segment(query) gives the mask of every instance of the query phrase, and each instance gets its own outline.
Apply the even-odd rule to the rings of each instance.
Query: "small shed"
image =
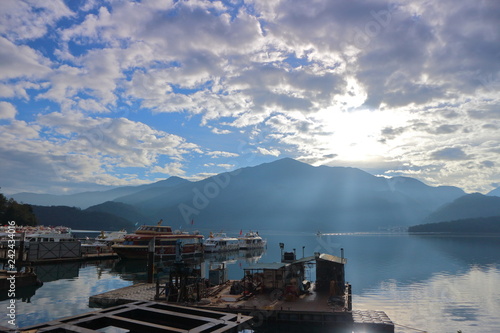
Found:
[[[317,253],[315,257],[316,261],[316,292],[328,293],[332,296],[343,295],[345,291],[345,264],[347,263],[347,259],[327,254],[321,254]]]

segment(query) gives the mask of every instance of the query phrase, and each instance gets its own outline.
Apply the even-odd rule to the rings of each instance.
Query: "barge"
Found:
[[[247,315],[253,317],[252,323],[253,327],[261,325],[265,322],[290,323],[330,326],[340,332],[394,332],[394,325],[385,312],[352,310],[352,288],[345,280],[345,266],[347,259],[328,254],[315,253],[314,256],[296,259],[294,253],[285,253],[282,262],[272,263],[257,263],[243,269],[243,276],[241,280],[228,280],[223,266],[209,272],[209,280],[199,275],[200,271],[181,262],[174,263],[170,269],[168,280],[160,282],[135,285],[91,297],[88,302],[95,306],[109,306],[136,301],[153,301],[171,304],[178,304],[198,309]]]

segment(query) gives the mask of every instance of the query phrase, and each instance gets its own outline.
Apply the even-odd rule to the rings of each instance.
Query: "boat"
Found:
[[[52,242],[75,241],[71,228],[60,226],[52,227],[54,226],[16,226],[15,231],[10,227],[2,226],[0,229],[0,238],[3,240],[7,240],[8,238],[16,240],[21,240],[24,233],[24,242]],[[14,234],[11,236],[9,235]]]
[[[243,236],[242,237],[238,237],[239,245],[239,249],[244,250],[262,248],[266,247],[267,241],[264,239],[256,232],[249,231]]]
[[[107,244],[120,242],[124,241],[126,234],[127,236],[127,231],[123,229],[119,231],[114,231],[106,233],[107,232],[101,231],[101,233],[95,239],[95,241],[105,243]]]
[[[210,233],[209,238],[205,241],[204,246],[204,252],[216,252],[233,251],[239,249],[239,242],[237,238],[229,237],[225,233],[219,232],[221,233]]]
[[[191,233],[178,231],[172,231],[171,226],[161,226],[162,220],[160,220],[156,226],[146,225],[141,226],[132,234],[128,234],[124,236],[124,240],[111,246],[112,250],[119,256],[126,259],[146,259],[149,249],[149,245],[154,243],[154,252],[157,257],[174,257],[178,254],[185,256],[201,256],[203,253],[203,236],[197,232]]]

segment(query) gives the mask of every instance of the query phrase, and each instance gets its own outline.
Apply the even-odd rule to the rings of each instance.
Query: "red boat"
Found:
[[[135,233],[126,235],[123,242],[113,245],[112,248],[120,257],[131,259],[146,259],[151,241],[154,239],[155,249],[155,255],[159,257],[176,257],[176,250],[183,256],[199,256],[203,255],[203,236],[197,233],[192,233],[177,231],[173,232],[171,227],[161,225],[161,219],[156,226],[143,225],[137,229]]]

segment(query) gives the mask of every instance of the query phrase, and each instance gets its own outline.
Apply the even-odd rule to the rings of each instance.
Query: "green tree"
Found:
[[[6,225],[10,221],[15,221],[17,225],[26,225],[33,226],[37,225],[37,220],[32,208],[30,205],[26,204],[19,203],[12,199],[7,199],[4,195],[0,193],[0,225]]]

